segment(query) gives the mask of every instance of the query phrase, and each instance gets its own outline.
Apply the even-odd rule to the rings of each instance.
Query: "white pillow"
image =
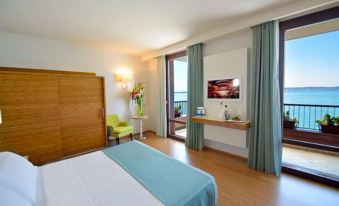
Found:
[[[32,205],[29,201],[15,193],[1,186],[0,187],[0,201],[1,205],[8,206],[32,206]]]
[[[37,167],[33,165],[27,160],[23,157],[13,153],[9,152],[0,152],[0,185],[13,192],[21,196],[29,201],[33,206],[36,202],[36,198],[37,176]]]

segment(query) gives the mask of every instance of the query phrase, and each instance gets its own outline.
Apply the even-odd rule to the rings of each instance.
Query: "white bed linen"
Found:
[[[116,163],[102,152],[98,151],[93,153],[46,165],[39,168],[38,189],[38,206],[88,206],[95,205],[99,206],[114,205],[132,206],[136,205],[155,206],[164,205],[160,201],[137,181]]]

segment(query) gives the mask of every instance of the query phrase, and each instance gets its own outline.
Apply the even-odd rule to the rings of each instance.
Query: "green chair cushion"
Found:
[[[133,126],[117,126],[119,127],[114,127],[113,129],[113,133],[119,134],[121,133],[132,132],[133,130]]]
[[[133,133],[133,126],[129,125],[130,124],[126,121],[120,121],[118,116],[114,114],[107,116],[107,136],[109,137],[113,137],[118,138],[126,136],[132,133]]]
[[[108,115],[107,118],[107,125],[114,127],[118,126],[119,124],[119,117],[117,115],[113,114],[114,115]]]
[[[118,123],[120,124],[117,126],[129,126],[129,123],[127,121],[123,121]]]

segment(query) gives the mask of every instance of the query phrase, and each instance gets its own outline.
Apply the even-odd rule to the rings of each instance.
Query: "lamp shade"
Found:
[[[2,118],[1,109],[0,112],[0,124],[2,124]]]

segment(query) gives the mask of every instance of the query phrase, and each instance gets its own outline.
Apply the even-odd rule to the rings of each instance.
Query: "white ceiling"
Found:
[[[53,0],[0,0],[0,30],[68,42],[133,54],[138,54],[150,50],[159,49],[207,31],[214,29],[251,14],[259,12],[283,5],[294,0],[166,0]]]

